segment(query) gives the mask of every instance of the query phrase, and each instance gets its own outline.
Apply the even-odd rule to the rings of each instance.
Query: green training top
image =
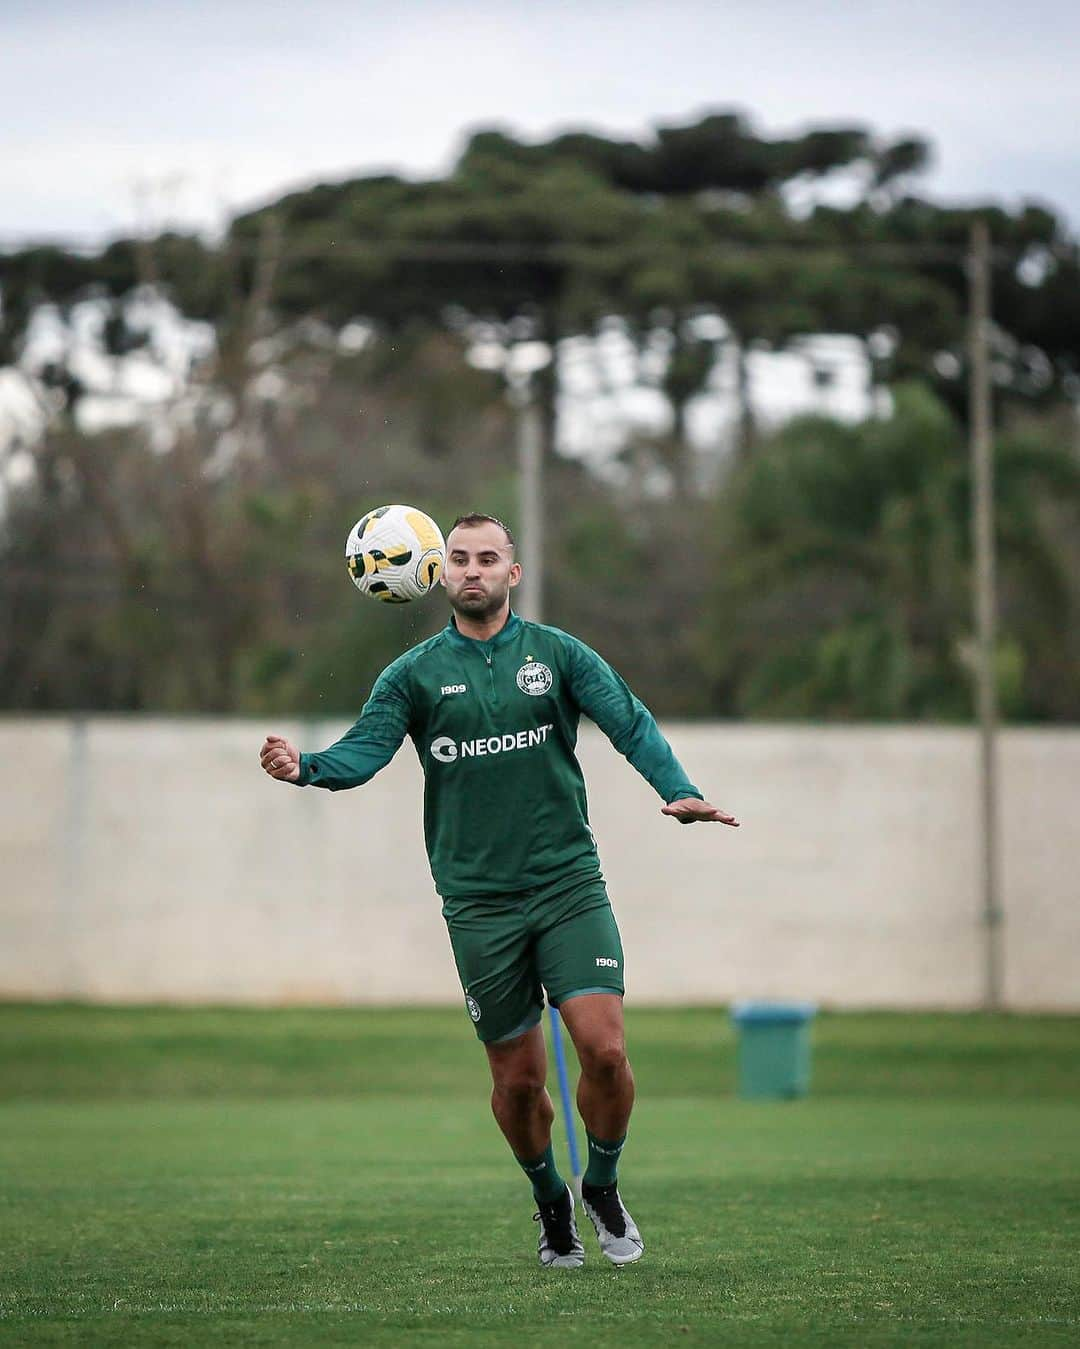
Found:
[[[586,713],[667,803],[684,797],[700,797],[647,709],[609,665],[585,644],[557,628],[524,621],[514,614],[493,638],[483,641],[462,636],[452,618],[444,630],[403,654],[380,674],[358,720],[338,742],[320,753],[301,755],[299,784],[338,790],[364,784],[391,760],[407,733],[413,741],[425,776],[424,819],[428,855],[437,890],[445,897],[509,894],[599,872],[599,861],[588,820],[585,782],[575,751],[580,713]]]

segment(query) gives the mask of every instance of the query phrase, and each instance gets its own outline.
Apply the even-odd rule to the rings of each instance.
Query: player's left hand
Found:
[[[734,827],[739,827],[739,822],[731,815],[724,811],[696,798],[684,798],[673,802],[661,808],[661,813],[675,818],[682,824],[692,824],[696,822],[718,822]]]

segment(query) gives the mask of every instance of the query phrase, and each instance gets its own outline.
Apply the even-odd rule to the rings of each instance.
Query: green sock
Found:
[[[536,1158],[530,1160],[517,1157],[519,1164],[531,1181],[535,1198],[538,1203],[549,1203],[556,1199],[560,1198],[566,1188],[566,1184],[557,1169],[551,1143],[546,1150]]]
[[[606,1141],[597,1138],[586,1130],[588,1146],[588,1161],[582,1184],[599,1187],[607,1186],[616,1183],[618,1161],[626,1140],[626,1135],[616,1141]]]

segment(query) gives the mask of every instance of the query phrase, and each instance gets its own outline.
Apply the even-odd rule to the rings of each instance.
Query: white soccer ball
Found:
[[[350,531],[345,548],[346,565],[353,582],[361,592],[389,603],[404,603],[421,598],[434,588],[442,572],[445,561],[445,543],[439,527],[426,513],[412,506],[394,504],[377,508],[364,515]]]

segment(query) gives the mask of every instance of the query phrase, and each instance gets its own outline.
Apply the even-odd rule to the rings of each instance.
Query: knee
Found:
[[[627,1069],[628,1065],[624,1040],[620,1037],[601,1039],[580,1048],[579,1054],[583,1073],[593,1079],[609,1081],[616,1079]]]
[[[526,1069],[517,1069],[501,1073],[495,1077],[493,1085],[494,1094],[513,1108],[524,1110],[532,1108],[545,1089],[544,1077],[534,1070]]]

